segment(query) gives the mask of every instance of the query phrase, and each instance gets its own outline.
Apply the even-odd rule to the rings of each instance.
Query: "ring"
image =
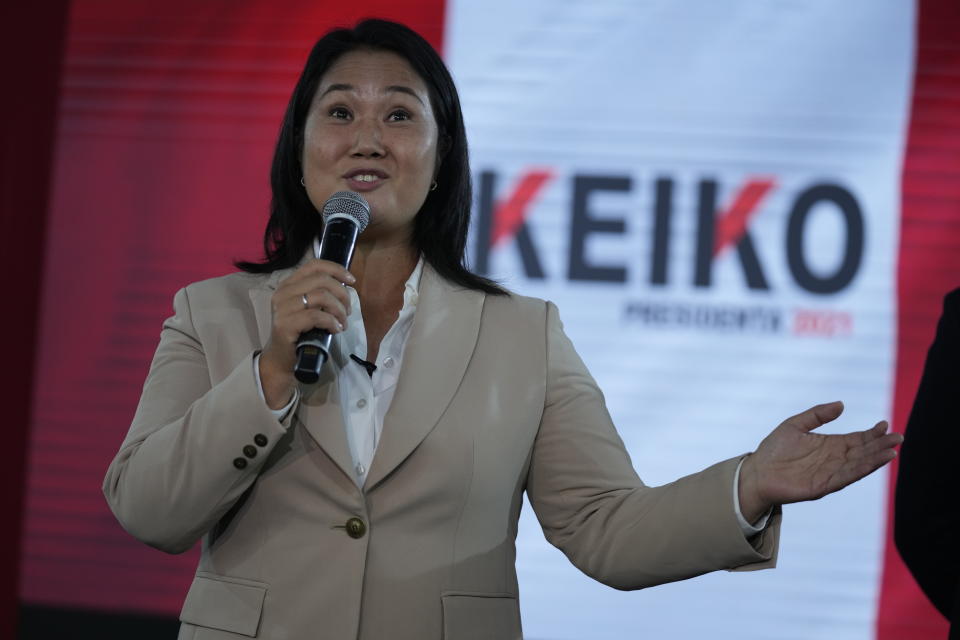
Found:
[[[308,299],[306,293],[305,293],[301,295],[302,304],[303,302],[304,309],[308,309],[309,308],[309,304]]]

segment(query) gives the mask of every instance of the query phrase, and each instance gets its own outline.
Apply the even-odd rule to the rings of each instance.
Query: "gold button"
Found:
[[[347,534],[352,538],[359,539],[365,535],[367,527],[364,521],[359,518],[353,517],[348,520],[345,526]]]

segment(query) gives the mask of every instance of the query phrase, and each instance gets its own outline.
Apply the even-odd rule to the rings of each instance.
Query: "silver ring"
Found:
[[[302,304],[303,302],[304,309],[308,309],[309,308],[309,304],[308,299],[306,293],[305,293],[301,295]]]

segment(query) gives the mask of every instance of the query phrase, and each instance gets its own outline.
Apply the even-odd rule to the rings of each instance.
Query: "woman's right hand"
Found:
[[[333,334],[343,331],[350,311],[350,296],[344,285],[353,285],[356,279],[343,267],[331,261],[315,259],[309,261],[280,283],[271,300],[272,322],[270,339],[260,355],[259,366],[260,379],[267,405],[272,409],[282,408],[290,401],[297,384],[293,372],[296,362],[296,344],[300,334],[313,328],[324,329]]]

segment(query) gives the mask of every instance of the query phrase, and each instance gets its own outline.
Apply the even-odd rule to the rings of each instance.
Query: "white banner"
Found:
[[[844,399],[847,412],[825,431],[861,430],[890,415],[894,358],[900,172],[912,78],[914,3],[876,0],[776,2],[754,0],[557,3],[451,1],[448,6],[445,54],[461,91],[476,181],[478,215],[471,243],[471,263],[519,292],[555,300],[571,338],[598,381],[640,476],[650,485],[666,482],[752,448],[781,420],[819,402]],[[711,575],[638,593],[621,593],[590,581],[545,542],[534,516],[525,510],[517,546],[525,636],[532,639],[683,638],[872,638],[886,515],[884,475],[880,472],[835,496],[785,509],[779,564],[775,571]]]

